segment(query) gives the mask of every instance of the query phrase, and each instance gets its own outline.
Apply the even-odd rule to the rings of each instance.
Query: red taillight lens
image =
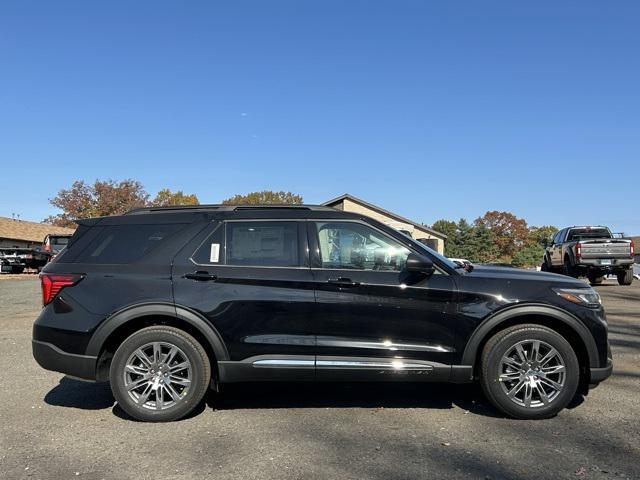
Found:
[[[81,274],[58,274],[40,273],[42,292],[43,307],[51,302],[60,292],[64,287],[76,285],[84,276]]]
[[[634,255],[634,243],[635,242],[631,241],[630,246],[630,256],[633,257]]]
[[[576,245],[576,257],[581,257],[582,253],[581,248],[582,250],[582,246],[581,243],[578,242]]]

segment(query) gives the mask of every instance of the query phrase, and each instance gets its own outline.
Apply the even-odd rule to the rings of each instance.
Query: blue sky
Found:
[[[640,235],[639,165],[640,139],[640,2],[585,1],[331,1],[179,2],[175,1],[37,2],[24,0],[0,3],[0,159],[3,181],[0,187],[0,215],[40,220],[55,211],[46,200],[76,180],[138,178],[151,194],[164,187],[196,193],[202,202],[215,203],[234,194],[263,189],[289,190],[302,194],[308,203],[317,203],[347,192],[426,224],[441,218],[476,218],[488,210],[509,210],[533,224],[608,224],[615,230]]]

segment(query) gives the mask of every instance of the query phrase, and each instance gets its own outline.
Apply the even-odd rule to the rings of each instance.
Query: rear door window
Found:
[[[231,221],[226,224],[226,264],[240,266],[257,266],[296,267],[300,265],[299,253],[298,222],[274,221],[261,221],[239,222]]]
[[[179,224],[169,224],[155,225],[151,224],[139,225],[113,225],[102,228],[100,234],[93,238],[90,242],[73,261],[77,263],[112,264],[124,264],[138,260],[151,251],[173,234],[183,225]]]

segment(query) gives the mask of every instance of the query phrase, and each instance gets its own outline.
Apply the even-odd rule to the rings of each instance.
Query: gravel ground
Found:
[[[628,288],[610,284],[599,287],[608,312],[615,365],[613,377],[589,394],[584,401],[553,419],[533,422],[505,419],[489,406],[474,386],[390,384],[249,385],[226,388],[222,394],[211,394],[206,404],[191,418],[171,424],[145,424],[130,420],[115,404],[108,385],[80,382],[39,368],[30,354],[31,325],[39,310],[40,295],[38,282],[32,278],[0,280],[0,478],[94,479],[199,478],[250,479],[427,479],[471,478],[475,479],[568,478],[587,479],[640,478],[640,281]]]

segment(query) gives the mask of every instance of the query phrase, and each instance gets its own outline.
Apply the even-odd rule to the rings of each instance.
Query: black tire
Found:
[[[483,350],[481,360],[481,386],[486,396],[495,407],[508,416],[519,419],[541,419],[553,417],[568,405],[575,396],[580,381],[580,371],[577,357],[573,349],[566,339],[555,331],[543,326],[532,324],[525,324],[508,328],[497,333],[488,341]],[[539,352],[551,352],[545,348],[550,345],[557,352],[564,366],[563,387],[554,395],[548,392],[553,389],[546,385],[546,374],[534,371],[535,366],[527,366],[527,374],[519,370],[512,373],[503,371],[503,357],[519,345],[526,346],[529,342],[542,341]],[[525,391],[517,390],[517,396],[521,393],[526,396],[526,391],[534,391],[527,407],[525,398],[522,405],[508,397],[508,392],[522,383]],[[504,381],[500,380],[500,374],[519,376],[515,379]],[[551,373],[548,378],[559,383],[561,373]],[[542,385],[544,394],[548,399],[548,403],[544,401],[539,389]],[[535,382],[535,387],[530,386],[529,381]],[[525,351],[527,356],[531,355],[531,350]],[[557,367],[562,364],[558,363],[553,365]],[[543,376],[545,380],[537,380]]]
[[[110,367],[110,381],[113,394],[121,408],[130,416],[142,421],[161,422],[177,420],[186,416],[202,401],[211,380],[211,367],[209,359],[202,345],[190,335],[179,329],[167,326],[153,326],[139,330],[127,338],[116,351]],[[140,362],[137,368],[148,371],[145,376],[150,376],[155,382],[155,388],[139,373],[132,373],[126,367],[131,358],[138,359],[143,357],[133,357],[138,350],[154,351],[153,358],[147,356],[147,360],[154,360],[145,367],[145,362]],[[130,394],[127,388],[127,382],[135,383],[139,380],[145,382],[137,389],[132,389]],[[163,356],[164,360],[155,361],[154,343],[161,346],[159,358]],[[175,368],[187,363],[189,367],[173,373]],[[175,352],[174,357],[165,364],[170,352]],[[138,400],[145,400],[142,405],[131,396],[136,394]],[[173,401],[172,390],[178,400]],[[151,401],[155,401],[155,407],[151,406]],[[165,409],[165,396],[168,404]],[[181,384],[189,381],[188,386]],[[176,351],[170,348],[177,347]]]
[[[576,270],[572,265],[570,260],[567,256],[564,260],[562,272],[564,275],[569,276],[577,279],[577,275]]]
[[[596,273],[589,272],[587,276],[588,276],[589,283],[593,285],[597,285],[602,284],[603,280],[604,280],[604,276]]]
[[[541,271],[545,272],[549,272],[552,271],[551,266],[550,268],[546,255],[541,265]]]
[[[629,269],[622,272],[618,272],[617,274],[617,278],[619,285],[623,285],[627,286],[632,284],[633,280],[633,269]]]

